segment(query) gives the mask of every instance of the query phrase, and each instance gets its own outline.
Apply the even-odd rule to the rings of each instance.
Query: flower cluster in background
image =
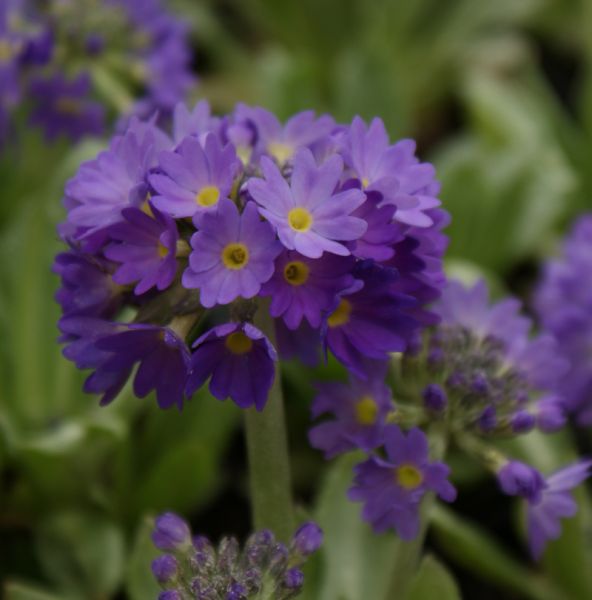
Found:
[[[314,362],[322,350],[331,353],[362,381],[380,362],[418,342],[420,329],[436,319],[425,305],[437,297],[444,281],[441,260],[447,241],[441,231],[449,219],[440,206],[433,165],[419,162],[409,139],[391,145],[379,118],[368,126],[357,117],[350,126],[339,125],[330,117],[306,112],[293,116],[284,126],[267,110],[240,105],[224,118],[213,117],[206,102],[200,102],[190,111],[182,104],[175,109],[171,136],[152,122],[135,120],[95,159],[84,164],[66,186],[67,220],[59,229],[70,249],[56,258],[55,269],[63,281],[57,297],[64,311],[60,324],[67,357],[83,369],[94,369],[84,386],[88,392],[101,393],[103,405],[113,400],[138,364],[133,389],[140,398],[155,389],[160,407],[179,406],[209,379],[209,390],[220,401],[230,397],[239,407],[263,409],[274,378],[276,358],[299,356],[307,363]],[[260,320],[273,320],[278,348],[255,325]]]
[[[242,549],[234,537],[222,538],[216,549],[207,537],[200,535],[192,537],[189,525],[175,513],[164,513],[156,519],[152,538],[156,547],[164,552],[152,562],[152,572],[164,591],[159,596],[159,600],[245,600],[249,598],[273,598],[277,600],[287,600],[298,595],[304,584],[304,575],[302,568],[309,557],[318,550],[322,543],[323,533],[314,522],[307,522],[298,529],[287,546],[276,540],[273,533],[267,529],[251,534]]]
[[[348,497],[364,503],[362,515],[378,533],[392,527],[404,539],[413,539],[420,530],[420,501],[429,490],[448,502],[454,500],[457,493],[447,479],[450,469],[445,463],[429,461],[427,430],[435,445],[451,444],[477,459],[496,475],[503,493],[524,497],[528,503],[528,533],[532,554],[539,558],[548,540],[560,536],[560,519],[575,515],[576,506],[569,492],[589,475],[592,461],[582,461],[545,478],[533,467],[507,458],[491,443],[496,439],[524,434],[536,428],[545,433],[555,432],[566,424],[567,398],[556,392],[570,365],[549,333],[530,338],[531,321],[520,314],[520,303],[510,297],[490,306],[486,284],[481,281],[469,288],[450,280],[433,308],[440,318],[438,324],[425,330],[422,340],[394,359],[386,379],[393,378],[395,402],[385,380],[386,369],[382,366],[364,381],[353,376],[349,384],[322,383],[312,406],[313,417],[328,414],[334,417],[315,425],[309,433],[310,442],[329,458],[346,451],[359,449],[371,454],[368,459],[355,467],[355,478]]]
[[[545,265],[542,279],[535,295],[535,307],[543,325],[557,340],[559,354],[569,360],[570,366],[558,382],[557,388],[564,400],[568,410],[582,427],[592,425],[592,285],[589,280],[592,269],[592,215],[584,215],[576,222],[571,233],[564,242],[562,257],[551,261]]]
[[[33,0],[4,0],[0,6],[0,151],[17,122],[24,119],[41,128],[49,141],[64,136],[75,141],[86,135],[101,135],[105,129],[110,108],[117,115],[139,114],[147,116],[157,111],[163,117],[170,115],[175,104],[182,100],[194,80],[191,70],[191,53],[186,25],[166,11],[159,0],[106,0],[102,4],[86,0],[52,0],[48,2]]]

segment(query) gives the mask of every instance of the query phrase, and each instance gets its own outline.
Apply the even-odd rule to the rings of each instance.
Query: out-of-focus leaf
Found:
[[[4,588],[4,599],[6,600],[77,600],[76,596],[65,595],[61,593],[57,594],[49,591],[45,591],[27,583],[13,582],[8,582]]]
[[[360,519],[360,506],[349,501],[346,496],[346,491],[352,482],[352,467],[361,457],[357,455],[349,455],[338,460],[330,470],[320,495],[316,512],[316,520],[323,529],[325,537],[321,551],[319,579],[309,586],[308,597],[317,600],[357,600],[361,598],[386,599],[397,539],[391,534],[375,535],[369,526]]]
[[[151,532],[153,528],[153,517],[146,516],[141,520],[133,547],[129,558],[126,576],[126,590],[130,600],[146,600],[158,597],[159,587],[152,574],[150,566],[153,559],[157,557],[159,553],[151,540]]]
[[[406,596],[406,600],[425,600],[431,598],[442,600],[460,600],[461,596],[456,582],[445,566],[432,556],[428,555],[423,559],[419,569],[411,582],[409,591]]]
[[[564,600],[560,592],[553,589],[551,584],[522,566],[510,553],[476,525],[465,520],[443,505],[437,504],[431,514],[432,531],[439,545],[449,557],[460,565],[499,586],[522,593],[532,600]]]
[[[110,595],[118,588],[123,575],[124,547],[123,535],[115,524],[103,516],[88,513],[74,512],[63,512],[51,515],[40,524],[37,542],[38,556],[47,577],[53,581],[65,593],[74,593],[90,600],[103,598]]]

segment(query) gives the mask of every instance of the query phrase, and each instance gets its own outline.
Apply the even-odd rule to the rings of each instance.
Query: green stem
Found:
[[[385,599],[399,598],[404,599],[417,569],[428,528],[430,513],[435,502],[435,496],[431,493],[424,498],[420,511],[420,531],[414,540],[408,542],[398,539],[394,553],[389,592]],[[437,423],[432,428],[428,436],[430,443],[430,456],[432,460],[442,460],[446,452],[447,440],[444,423]]]
[[[248,455],[252,514],[255,529],[269,528],[278,538],[286,543],[294,532],[294,519],[291,492],[290,469],[281,380],[279,365],[277,365],[275,380],[270,392],[268,401],[263,411],[259,412],[252,408],[245,411],[246,436]],[[274,324],[265,306],[259,308],[255,323],[275,346]]]

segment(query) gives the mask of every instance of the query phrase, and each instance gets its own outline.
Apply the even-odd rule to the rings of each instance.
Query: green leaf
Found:
[[[458,564],[499,586],[520,593],[533,600],[562,600],[561,594],[553,588],[551,584],[523,566],[504,548],[487,533],[476,525],[455,514],[452,510],[438,503],[431,513],[431,530],[439,545],[447,555]]]
[[[433,598],[440,600],[460,600],[461,596],[456,582],[445,566],[440,563],[435,557],[428,555],[423,560],[417,573],[410,584],[410,588],[406,596],[406,600],[425,600]]]
[[[3,589],[5,600],[69,600],[75,598],[72,596],[65,596],[62,594],[55,594],[52,592],[43,590],[26,583],[14,582],[8,582]]]
[[[159,587],[155,580],[150,567],[152,560],[158,556],[159,552],[155,547],[151,540],[151,533],[154,521],[152,517],[146,516],[141,520],[133,547],[129,558],[126,576],[126,588],[127,594],[130,600],[146,600],[156,598],[159,592]]]
[[[56,585],[66,593],[78,594],[90,600],[102,598],[113,593],[119,586],[123,575],[124,553],[123,535],[116,525],[104,516],[79,512],[63,512],[49,516],[40,525],[37,540],[37,552],[47,577],[54,581]]]

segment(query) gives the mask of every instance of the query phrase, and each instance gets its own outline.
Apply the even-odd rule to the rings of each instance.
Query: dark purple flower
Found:
[[[276,340],[280,357],[284,360],[297,359],[307,366],[312,367],[316,366],[320,363],[322,345],[320,330],[316,329],[309,325],[307,321],[303,320],[300,326],[296,330],[291,330],[287,327],[282,319],[276,319],[275,324]]]
[[[508,461],[497,473],[498,481],[503,492],[508,495],[520,496],[526,498],[529,502],[534,503],[538,502],[546,485],[543,476],[534,468],[524,463],[517,461]]]
[[[272,229],[268,223],[260,220],[256,206],[251,202],[247,203],[243,213],[239,214],[238,209],[232,201],[225,199],[220,201],[217,212],[203,214],[200,229],[191,238],[192,253],[189,258],[189,266],[183,274],[183,285],[188,288],[196,288],[200,290],[200,301],[203,306],[209,308],[219,304],[228,304],[238,297],[251,298],[258,294],[262,284],[270,279],[274,271],[274,260],[281,250],[281,245],[276,240]]]
[[[152,533],[152,541],[158,549],[166,551],[173,551],[182,549],[188,547],[191,543],[191,532],[189,526],[186,521],[176,514],[171,512],[167,512],[162,514],[156,518],[154,529]]]
[[[122,216],[126,222],[117,223],[108,228],[108,235],[116,242],[107,246],[104,251],[106,257],[121,264],[113,276],[114,281],[122,285],[138,282],[134,290],[135,295],[143,294],[154,286],[159,290],[165,290],[173,281],[177,270],[176,251],[179,237],[174,220],[147,204],[146,212],[133,206],[122,210]]]
[[[294,251],[285,251],[275,260],[275,272],[271,279],[262,286],[260,294],[264,296],[271,296],[270,314],[274,317],[282,317],[289,329],[293,330],[298,328],[304,318],[313,327],[318,329],[321,325],[323,316],[334,304],[337,294],[352,285],[353,279],[351,273],[354,262],[352,258],[325,254],[319,259],[311,259]]]
[[[414,428],[406,435],[395,425],[389,425],[385,432],[385,446],[387,460],[374,456],[354,467],[355,475],[354,483],[348,493],[350,500],[364,502],[362,514],[364,520],[371,524],[375,532],[380,533],[394,527],[400,537],[406,540],[412,540],[419,532],[419,505],[426,492],[432,491],[445,501],[452,502],[456,497],[456,489],[448,482],[449,467],[441,462],[429,462],[429,456],[427,438],[421,430]]]
[[[443,410],[447,407],[448,400],[446,392],[443,387],[437,384],[429,384],[422,390],[422,396],[424,401],[424,405],[430,410],[438,412]]]
[[[306,557],[317,551],[320,547],[323,541],[323,531],[315,522],[309,521],[300,526],[292,538],[291,549],[296,551],[301,557]]]
[[[300,589],[304,583],[304,575],[302,571],[298,568],[294,567],[286,571],[284,578],[284,586],[289,589],[294,590]]]
[[[422,227],[429,227],[433,222],[427,211],[441,205],[434,194],[439,190],[435,184],[435,169],[430,163],[420,163],[415,156],[415,143],[411,140],[403,140],[394,145],[390,145],[387,132],[381,119],[374,118],[368,129],[361,118],[355,117],[347,133],[344,137],[342,152],[347,166],[351,169],[353,176],[359,180],[363,189],[372,192],[378,192],[382,197],[383,202],[396,207],[394,218],[401,223]]]
[[[168,554],[164,554],[153,560],[151,564],[151,570],[156,579],[159,583],[164,584],[172,580],[176,575],[178,571],[178,560],[173,556]],[[164,536],[157,537],[159,542],[162,542]]]
[[[173,589],[171,590],[167,590],[160,592],[159,597],[158,595],[158,600],[183,600],[183,598],[181,594],[178,590]]]
[[[350,214],[364,202],[365,196],[360,190],[354,189],[334,193],[343,169],[343,164],[339,156],[334,156],[318,167],[312,154],[307,148],[296,153],[290,185],[284,178],[276,165],[265,157],[260,161],[265,179],[251,179],[248,184],[248,191],[260,206],[260,212],[276,229],[280,240],[287,249],[294,250],[310,258],[318,258],[325,252],[346,256],[351,253],[342,242],[352,241],[361,237],[367,229],[366,222]]]
[[[158,209],[176,218],[199,216],[208,212],[216,212],[220,201],[229,197],[234,180],[240,168],[240,163],[237,158],[233,146],[229,144],[223,147],[215,134],[208,134],[202,144],[198,138],[190,136],[184,139],[175,152],[164,152],[160,154],[159,162],[162,172],[150,176],[150,183],[159,194],[151,200]]]
[[[565,399],[566,406],[569,412],[575,415],[579,424],[584,426],[592,424],[592,360],[592,297],[589,286],[585,282],[589,281],[592,270],[592,214],[586,214],[579,218],[563,245],[563,256],[548,262],[545,266],[541,282],[535,295],[535,306],[545,329],[554,335],[559,345],[559,353],[569,359],[570,367],[557,384],[557,390]]]
[[[325,421],[314,426],[309,432],[309,441],[313,447],[324,451],[325,458],[329,459],[341,453],[358,448],[369,452],[382,444],[387,415],[394,410],[391,388],[384,383],[384,371],[380,375],[376,373],[364,381],[353,376],[347,384],[334,382],[317,384],[318,393],[312,403],[312,416],[317,418],[324,413],[330,413],[335,416],[335,420]]]
[[[113,277],[114,265],[103,259],[87,255],[74,249],[57,255],[52,269],[61,279],[61,286],[55,297],[62,309],[62,313],[66,316],[85,316],[103,318],[113,317],[122,303],[122,288],[114,282]]]
[[[574,516],[577,511],[577,505],[570,492],[590,475],[592,460],[585,460],[562,469],[545,479],[546,486],[538,500],[529,502],[527,512],[527,524],[530,549],[534,559],[540,558],[548,541],[556,539],[560,536],[561,530],[560,520]]]
[[[89,99],[91,88],[91,80],[87,74],[82,74],[70,81],[59,73],[50,78],[41,78],[35,79],[30,83],[29,92],[35,102],[30,117],[32,124],[42,127],[48,140],[52,141],[63,135],[74,141],[78,141],[83,137],[91,135],[97,136],[102,134],[105,126],[104,121],[104,108],[99,104]]]
[[[248,408],[254,404],[258,411],[264,408],[275,374],[275,362],[277,358],[275,350],[266,337],[256,328],[249,324],[230,323],[213,328],[200,337],[194,344],[194,351],[186,389],[189,397],[211,377],[209,387],[211,394],[221,401],[229,397],[241,408]]]
[[[414,304],[413,298],[407,297],[392,291],[391,287],[398,276],[394,270],[378,266],[367,260],[357,266],[353,273],[356,281],[351,287],[340,294],[333,311],[328,315],[325,333],[325,344],[338,359],[357,375],[365,377],[363,366],[365,359],[386,360],[390,352],[399,352],[405,350],[419,324],[405,312]]]

